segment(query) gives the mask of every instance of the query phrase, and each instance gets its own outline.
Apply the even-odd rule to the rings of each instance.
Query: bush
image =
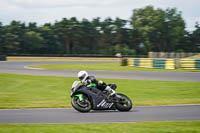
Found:
[[[135,55],[136,53],[137,52],[133,49],[130,49],[127,45],[123,44],[122,45],[118,44],[114,46],[113,49],[114,53],[121,53],[123,55]]]
[[[0,55],[0,61],[6,61],[7,59],[6,55]]]

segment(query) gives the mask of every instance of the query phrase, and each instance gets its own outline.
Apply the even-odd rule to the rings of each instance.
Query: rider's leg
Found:
[[[108,91],[110,96],[114,95],[115,93],[115,91],[111,88],[109,87],[111,86],[108,86],[104,89],[107,91]]]

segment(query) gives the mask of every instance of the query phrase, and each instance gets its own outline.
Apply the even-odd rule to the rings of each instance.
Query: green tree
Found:
[[[81,32],[80,34],[80,25],[79,21],[75,18],[74,17],[70,19],[68,19],[64,18],[62,21],[58,22],[57,21],[53,27],[54,29],[55,34],[56,33],[61,44],[63,44],[63,49],[64,49],[63,53],[68,54],[73,54],[73,49],[75,45],[80,41],[78,40],[77,40],[80,36]]]
[[[114,46],[113,47],[113,54],[120,53],[123,55],[135,55],[136,53],[136,51],[132,49],[130,49],[127,45],[123,44],[118,44]]]
[[[25,50],[28,52],[26,53],[36,54],[34,53],[39,53],[40,50],[43,46],[43,39],[44,41],[43,37],[41,37],[40,33],[39,33],[32,31],[28,31],[30,32],[26,32],[24,38],[24,42],[26,45]]]
[[[43,38],[43,43],[42,41],[43,45],[41,49],[40,48],[40,53],[51,54],[58,54],[62,53],[62,45],[58,39],[59,38],[57,34],[54,32],[53,27],[51,24],[45,23],[47,24],[45,24],[38,29],[41,37]]]
[[[164,23],[166,28],[165,32],[166,30],[165,40],[167,47],[167,51],[175,51],[179,49],[183,49],[181,42],[184,38],[185,30],[185,23],[181,15],[181,12],[178,12],[176,8],[171,8],[173,9],[167,9],[165,12],[165,21]]]
[[[3,32],[4,28],[1,22],[0,23],[0,54],[3,53],[3,42],[4,30]]]
[[[191,35],[191,44],[190,42],[191,51],[196,52],[200,52],[200,24],[197,22],[195,25],[195,29]]]
[[[200,34],[200,25],[197,23],[193,32],[189,32],[185,30],[185,23],[179,11],[175,8],[169,8],[165,10],[158,8],[156,9],[152,6],[148,6],[140,9],[135,9],[130,20],[126,20],[118,18],[114,19],[108,18],[101,20],[101,18],[95,18],[91,21],[83,18],[80,22],[74,17],[69,19],[65,18],[52,24],[48,23],[41,26],[37,26],[37,23],[33,22],[26,24],[19,21],[13,21],[9,24],[4,26],[0,22],[0,52],[7,54],[32,54],[36,53],[45,54],[94,54],[113,55],[117,53],[122,53],[123,55],[146,54],[150,51],[185,51],[189,52],[191,51],[196,52],[200,51],[200,42],[199,38]]]
[[[20,21],[13,21],[9,24],[11,25],[4,26],[3,31],[4,29],[4,34],[2,40],[3,40],[2,44],[3,50],[4,51],[7,53],[11,54],[15,54],[20,53],[20,52],[22,48],[21,49],[21,44],[22,44],[24,40],[23,37],[25,29],[25,24],[23,23],[18,22]]]
[[[10,33],[6,33],[4,37],[4,43],[3,41],[4,44],[3,45],[4,53],[9,54],[16,54],[17,52],[20,48],[19,45],[20,47],[20,43],[17,41],[16,41],[18,38],[18,36],[14,34]]]
[[[99,53],[97,52],[97,48],[96,33],[97,35],[96,30],[92,23],[86,19],[83,19],[80,23],[80,36],[78,37],[79,39],[79,43],[77,43],[76,53],[89,54],[95,54]]]
[[[113,20],[110,18],[109,18],[105,19],[105,20],[101,22],[100,29],[99,31],[100,37],[98,41],[100,48],[100,50],[99,50],[101,54],[105,54],[107,55],[111,53],[111,47],[113,44],[113,37],[114,39],[113,33],[114,29]]]
[[[130,44],[130,35],[131,31],[129,27],[128,29],[129,24],[128,26],[128,22],[129,21],[118,18],[116,18],[114,22],[114,40],[113,40],[115,44],[126,44],[126,45]]]
[[[142,9],[135,9],[132,16],[131,21],[131,25],[132,23],[133,30],[137,31],[138,33],[141,37],[140,41],[142,41],[138,44],[144,44],[144,48],[143,48],[145,52],[146,53],[150,51],[175,51],[180,45],[180,43],[184,36],[184,32],[185,24],[180,12],[177,12],[177,9],[175,8],[164,10],[157,8],[159,9],[154,9],[154,7],[152,6],[148,6]]]

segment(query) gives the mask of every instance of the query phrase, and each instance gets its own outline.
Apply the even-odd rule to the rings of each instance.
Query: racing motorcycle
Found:
[[[106,91],[102,91],[96,88],[97,87],[92,87],[92,85],[84,86],[86,85],[79,84],[82,82],[78,81],[74,81],[73,85],[72,83],[71,101],[72,107],[76,110],[80,112],[88,112],[91,110],[113,110],[124,111],[128,111],[132,109],[132,102],[130,99],[130,98],[123,94],[117,93],[116,92],[116,96],[109,96],[109,93]],[[115,90],[118,87],[114,84],[109,84],[110,87]]]

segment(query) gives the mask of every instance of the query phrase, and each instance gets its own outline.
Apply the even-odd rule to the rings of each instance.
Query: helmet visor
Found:
[[[86,74],[83,74],[83,75],[79,77],[80,81],[82,81],[86,76]]]

